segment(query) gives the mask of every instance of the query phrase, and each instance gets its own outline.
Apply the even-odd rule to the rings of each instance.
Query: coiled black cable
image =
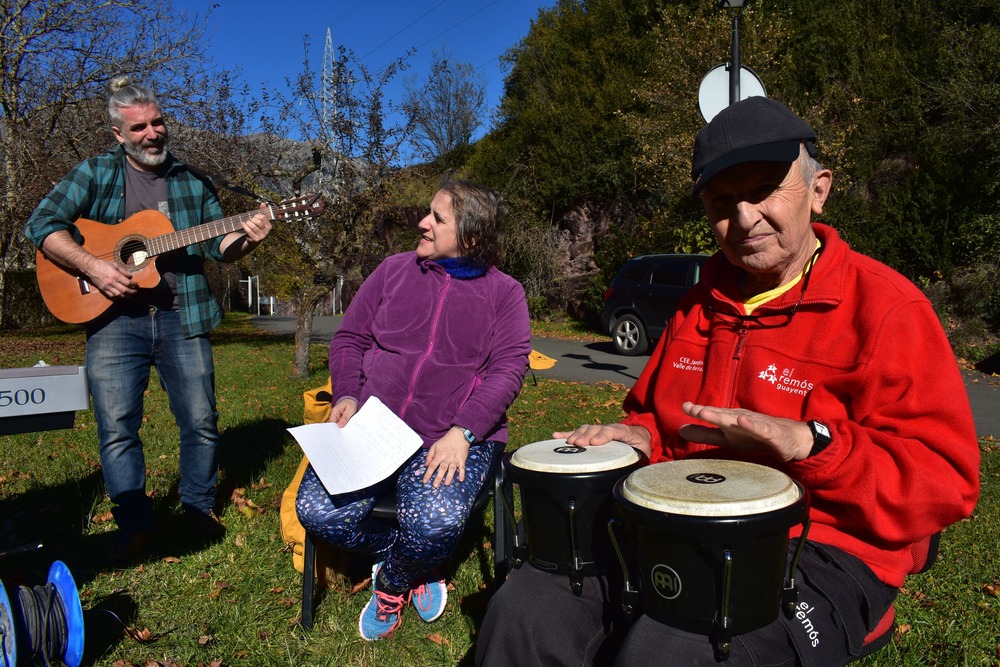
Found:
[[[42,586],[26,587],[18,586],[17,597],[24,636],[31,651],[31,658],[41,657],[47,666],[53,665],[53,658],[60,664],[67,650],[69,633],[67,627],[65,606],[52,583]]]

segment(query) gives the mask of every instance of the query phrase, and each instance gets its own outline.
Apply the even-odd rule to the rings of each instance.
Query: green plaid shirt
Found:
[[[125,151],[119,146],[109,153],[88,159],[74,167],[39,204],[25,225],[25,237],[38,248],[48,235],[59,230],[69,230],[79,242],[80,237],[73,222],[81,217],[110,225],[123,221],[125,202]],[[176,269],[180,316],[185,333],[190,337],[207,333],[221,321],[221,311],[210,290],[203,268],[205,256],[222,261],[219,237],[202,244],[189,246],[176,252],[182,253]],[[196,174],[182,162],[168,155],[166,176],[168,203],[172,225],[176,231],[222,218],[223,214],[214,186],[205,178]]]

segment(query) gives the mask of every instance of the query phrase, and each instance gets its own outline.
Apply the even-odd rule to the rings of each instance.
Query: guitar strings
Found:
[[[272,220],[277,219],[286,220],[300,218],[306,219],[322,211],[324,207],[319,194],[305,194],[274,204],[268,204],[266,208],[245,212],[199,225],[169,232],[151,237],[144,237],[138,234],[128,235],[116,241],[114,248],[91,253],[96,258],[135,267],[142,265],[151,258],[177,249],[239,230],[244,222],[266,210]],[[84,238],[83,245],[87,251],[91,252]],[[127,245],[131,242],[135,243],[131,246]]]

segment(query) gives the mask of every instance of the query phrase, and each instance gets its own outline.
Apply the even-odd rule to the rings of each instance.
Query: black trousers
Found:
[[[770,625],[733,637],[729,657],[720,664],[717,649],[709,637],[676,629],[643,615],[628,625],[621,612],[621,582],[613,577],[586,577],[581,596],[573,593],[567,576],[545,573],[527,564],[516,570],[492,598],[476,644],[476,664],[480,667],[537,667],[608,665],[626,667],[676,665],[683,667],[721,664],[739,667],[776,667],[783,666],[828,667],[846,664],[859,656],[864,639],[894,602],[897,590],[882,583],[863,562],[836,548],[806,541],[799,560],[796,581],[799,591],[797,606],[792,614],[782,612]],[[789,560],[799,541],[793,539],[789,546]]]

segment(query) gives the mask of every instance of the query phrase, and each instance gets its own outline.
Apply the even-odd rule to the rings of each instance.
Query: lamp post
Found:
[[[253,304],[256,295],[257,311],[257,315],[260,316],[260,297],[259,282],[260,278],[256,275],[251,275],[246,280],[242,280],[239,282],[247,282],[248,311],[252,311]],[[254,288],[256,284],[256,293],[255,295]]]
[[[741,68],[739,38],[739,20],[745,0],[717,0],[718,9],[732,9],[732,49],[729,73],[729,103],[732,104],[740,100],[740,86]]]

